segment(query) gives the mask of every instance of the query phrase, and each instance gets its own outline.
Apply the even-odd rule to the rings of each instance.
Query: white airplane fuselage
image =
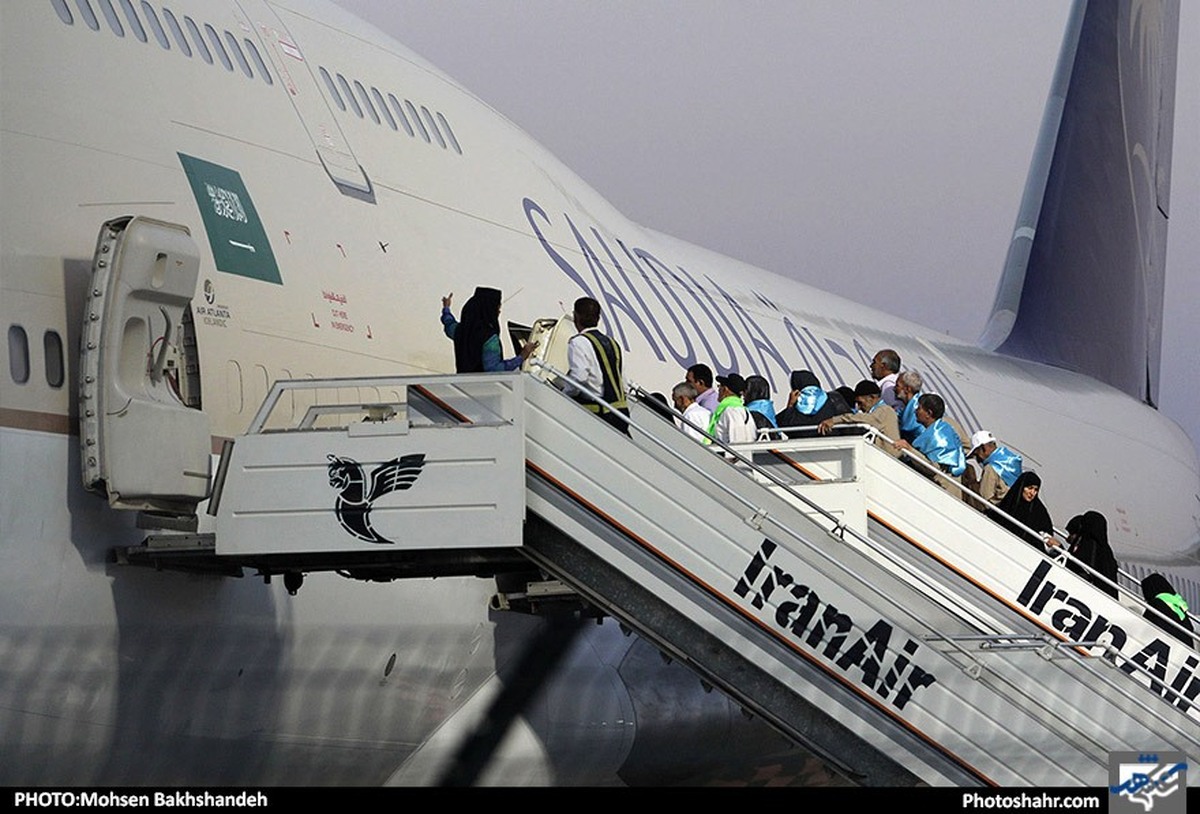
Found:
[[[146,42],[136,35],[123,2],[110,4],[125,35],[117,36],[98,1],[94,31],[76,3],[44,1],[0,6],[0,327],[8,335],[10,369],[0,374],[0,775],[2,783],[418,782],[400,765],[487,684],[528,623],[488,613],[489,580],[460,578],[364,584],[328,574],[311,577],[295,597],[276,582],[158,573],[111,564],[109,551],[141,542],[146,532],[82,487],[76,421],[77,349],[98,229],[110,218],[133,214],[186,225],[201,248],[200,282],[193,306],[202,405],[217,440],[241,434],[275,379],[418,374],[453,370],[453,352],[437,321],[441,297],[454,291],[455,310],[479,284],[503,289],[503,319],[525,324],[568,312],[575,297],[593,294],[605,308],[605,328],[625,349],[626,377],[649,390],[669,391],[693,362],[767,376],[781,401],[792,369],[813,369],[826,388],[863,379],[874,351],[894,347],[967,430],[989,428],[1043,476],[1043,499],[1058,525],[1090,508],[1105,513],[1118,559],[1169,574],[1179,587],[1195,589],[1200,473],[1191,442],[1174,423],[1125,394],[1079,374],[988,353],[927,329],[633,224],[514,125],[423,60],[339,9],[308,0],[153,3],[167,48],[137,3]],[[560,680],[598,689],[562,712],[564,724],[578,717],[575,777],[556,776],[533,738],[509,780],[601,782],[618,776],[634,742],[632,704],[608,681],[631,651],[609,624]],[[223,201],[197,196],[186,172],[193,159],[237,173],[274,254],[280,282],[219,269],[200,207]],[[250,69],[226,68],[203,26],[240,44]],[[13,376],[16,328],[27,343],[27,381]],[[730,715],[722,702],[706,701],[686,727]],[[187,57],[162,11],[172,10],[193,53]],[[60,338],[66,371],[58,382],[50,333]],[[184,17],[199,27],[214,60],[204,60]],[[269,67],[270,84],[249,54],[249,41]],[[236,204],[217,216],[238,218]]]

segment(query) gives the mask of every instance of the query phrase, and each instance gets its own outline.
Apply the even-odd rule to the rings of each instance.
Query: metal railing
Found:
[[[1051,536],[1031,528],[994,505],[983,506],[985,500],[960,482],[948,476],[918,452],[899,447],[900,456],[908,466],[917,469],[940,485],[947,484],[957,491],[968,506],[982,506],[985,515],[996,515],[1012,526],[1027,534],[1032,539],[1056,539],[1062,541],[1052,545],[1044,542],[1045,555],[1055,562],[1064,566],[1070,563],[1078,570],[1112,587],[1128,603],[1132,603],[1157,619],[1161,618],[1170,625],[1170,631],[1193,641],[1196,634],[1150,606],[1143,597],[1120,582],[1115,582],[1069,552],[1069,533],[1054,525]],[[837,425],[839,429],[860,427],[866,440],[881,439],[891,447],[896,448],[896,442],[871,425],[848,422]],[[788,428],[784,438],[819,434],[818,424],[810,426]],[[1118,568],[1118,576],[1135,585],[1140,584],[1140,579],[1124,569]],[[1188,611],[1187,616],[1200,631],[1200,617]],[[760,436],[784,431],[777,429],[760,430]]]
[[[807,496],[797,491],[794,487],[748,458],[732,445],[722,442],[708,432],[708,427],[702,427],[684,418],[682,414],[671,406],[660,402],[652,408],[654,412],[659,413],[665,418],[669,417],[677,424],[673,428],[682,433],[682,426],[687,425],[700,432],[709,439],[709,444],[721,450],[730,459],[738,462],[753,472],[770,481],[832,524],[834,532],[843,535],[850,533],[857,541],[890,558],[890,553],[865,535],[847,527],[840,519]],[[675,454],[631,419],[616,411],[602,396],[575,379],[537,359],[532,359],[529,364],[547,372],[552,377],[571,384],[577,391],[598,405],[611,409],[620,421],[650,439],[670,453]],[[1069,562],[1075,563],[1082,570],[1097,577],[1115,588],[1142,611],[1152,610],[1157,616],[1163,616],[1146,604],[1145,599],[1112,581],[1066,550],[1066,546],[1058,545],[1055,552],[1043,552],[1054,562],[1065,565]],[[919,469],[927,476],[935,480],[940,474],[943,481],[954,485],[961,493],[967,491],[966,486],[950,478],[944,478],[944,473],[920,455],[901,448],[901,453],[906,456],[906,464]],[[870,425],[847,423],[843,427],[862,427],[864,438],[873,441],[877,437],[895,448],[895,441]],[[992,506],[991,510],[1016,527],[1036,538],[1044,537],[1044,533],[1036,531],[998,508]],[[650,399],[648,391],[631,384],[627,392],[641,402]],[[791,431],[799,430],[804,436],[818,431],[815,425],[811,427],[787,427]],[[1174,627],[1182,635],[1192,638],[1193,634],[1176,623]],[[796,540],[811,546],[810,541],[785,529]],[[1055,527],[1055,536],[1067,541],[1067,533]],[[748,508],[756,508],[752,503],[734,495]],[[690,467],[689,462],[679,456],[679,461]],[[1132,581],[1132,575],[1121,573]],[[998,522],[997,527],[1003,528]]]
[[[710,447],[721,451],[730,462],[743,465],[737,469],[749,478],[752,472],[769,481],[831,524],[830,532],[845,539],[846,535],[889,563],[894,577],[904,575],[905,584],[963,623],[979,628],[1000,628],[1000,624],[984,622],[974,614],[965,615],[962,607],[929,588],[923,574],[886,547],[852,528],[787,482],[745,456],[735,447],[720,441],[703,428],[687,420],[671,406],[658,403],[652,408],[680,434],[684,424],[700,431],[710,440]],[[1122,657],[1122,668],[1146,677],[1153,688],[1164,683],[1149,670],[1130,660],[1109,644],[1098,642],[1095,647],[1104,649],[1101,657],[1083,653],[1076,647],[1061,648],[1102,683],[1131,700],[1145,712],[1166,725],[1177,728],[1179,724],[1164,715],[1160,704],[1152,704],[1140,693],[1132,694],[1127,683],[1094,667],[1102,657],[1107,665]],[[598,393],[554,367],[535,359],[530,364],[548,374],[545,385],[561,390],[554,382],[570,383],[577,392],[594,403],[612,411],[621,422],[654,444],[678,462],[716,487],[722,489],[722,484],[665,444],[637,422],[619,412]],[[849,578],[863,584],[862,578],[804,535],[772,518],[764,516],[763,520],[808,549]],[[1004,679],[1009,689],[1068,725],[1053,708],[1023,683]],[[757,515],[762,510],[752,501],[726,491],[727,495]],[[648,392],[633,384],[627,393],[639,401],[649,398]],[[1161,695],[1189,703],[1180,692],[1164,686]],[[913,463],[936,475],[942,472],[925,461],[914,458]],[[893,441],[870,426],[864,437],[877,436],[894,445]],[[1035,535],[1039,534],[1010,516],[1004,515],[1015,525]],[[1063,551],[1064,559],[1069,558],[1103,579],[1100,574]],[[927,641],[947,641],[946,637],[931,633],[924,637]],[[1012,632],[1007,638],[1023,638],[1029,635]],[[1141,598],[1130,595],[1144,609],[1148,607]],[[1005,637],[1005,633],[998,629],[987,635]]]

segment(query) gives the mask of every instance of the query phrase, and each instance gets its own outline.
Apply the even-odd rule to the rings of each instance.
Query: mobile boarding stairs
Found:
[[[367,580],[458,573],[492,574],[539,569],[569,589],[569,595],[619,619],[784,733],[863,784],[1106,786],[1110,751],[1172,750],[1200,759],[1200,653],[1145,619],[1139,597],[1113,598],[861,435],[766,441],[732,448],[698,443],[642,403],[632,402],[629,438],[538,377],[514,373],[277,382],[245,435],[225,444],[208,506],[216,532],[210,535],[159,535],[121,556],[162,566],[286,574],[294,591],[307,571],[332,570]],[[541,601],[532,589],[496,603]]]

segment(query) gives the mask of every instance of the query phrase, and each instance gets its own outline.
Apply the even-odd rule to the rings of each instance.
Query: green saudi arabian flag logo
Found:
[[[267,236],[248,191],[237,171],[178,152],[201,214],[217,270],[276,284],[282,284],[282,279]]]

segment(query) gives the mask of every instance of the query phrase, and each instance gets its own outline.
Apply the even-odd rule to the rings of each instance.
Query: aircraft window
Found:
[[[377,88],[372,87],[371,92],[377,106],[393,131],[397,131],[398,127],[381,94]]]
[[[364,118],[364,114],[347,81],[343,75],[339,73],[337,79],[339,85],[351,107],[359,118]]]
[[[444,150],[447,146],[446,142],[441,134],[430,112],[427,107],[422,106],[421,110],[429,129],[433,134],[440,145]]]
[[[331,77],[327,70],[323,67],[319,67],[319,72],[326,84],[329,92],[337,105],[342,111],[346,111],[347,107]]]
[[[227,405],[230,412],[236,414],[240,414],[244,408],[242,371],[240,364],[233,360],[228,360],[226,370]]]
[[[257,405],[262,403],[270,390],[272,380],[265,366],[259,364],[255,364],[252,371],[247,377],[247,387],[250,405]]]
[[[30,371],[28,340],[24,328],[18,325],[11,325],[8,331],[8,343],[10,374],[13,381],[19,384],[25,384],[28,380]]]
[[[424,125],[421,121],[415,107],[411,101],[405,99],[405,105],[414,124],[419,131],[426,142],[431,144],[431,139],[429,134]]]
[[[106,20],[114,34],[120,37],[125,37],[124,30],[110,0],[99,0],[100,6]]]
[[[61,337],[56,331],[48,330],[44,333],[43,342],[46,380],[49,386],[55,388],[61,387],[65,380],[63,349]]]
[[[226,41],[229,46],[229,50],[234,56],[240,67],[247,78],[253,78],[253,72],[240,47],[234,35],[227,30],[225,32]]]
[[[53,6],[61,21],[69,25],[73,25],[73,18],[69,9],[66,4],[65,0],[51,0]]]
[[[190,17],[185,15],[184,21],[198,52],[207,64],[213,64],[213,58],[205,43],[197,25]]]
[[[153,8],[146,0],[142,0],[142,9],[159,45],[165,50],[170,50],[170,42]]]
[[[286,390],[281,397],[281,403],[277,409],[280,411],[279,417],[282,421],[291,422],[295,420],[296,412],[296,390]],[[280,373],[280,379],[283,380],[297,378],[288,368],[281,368]]]
[[[99,22],[90,4],[89,0],[76,0],[76,5],[81,15],[88,27],[95,31],[99,31]]]
[[[373,120],[376,124],[380,124],[381,120],[370,98],[365,89],[359,81],[355,79],[354,85],[363,103],[363,107],[367,110]]]
[[[437,113],[437,118],[456,152],[461,155],[463,152],[461,147],[448,122],[441,112]]]
[[[415,136],[414,131],[405,114],[400,103],[395,96],[389,93],[388,98],[395,113],[397,118],[400,122],[404,129],[410,137]]]
[[[174,14],[169,9],[163,8],[163,14],[171,31],[176,43],[182,52],[189,58],[192,56],[192,50]]]
[[[131,0],[119,0],[128,21],[131,29],[138,40],[143,43],[147,42],[147,35],[132,5]]]
[[[210,24],[205,24],[204,28],[212,45],[212,49],[217,55],[226,69],[231,72],[233,71],[233,65],[217,33]]]
[[[248,39],[244,39],[244,43],[253,60],[259,71],[260,75],[268,85],[273,85],[273,79],[254,43]]]

